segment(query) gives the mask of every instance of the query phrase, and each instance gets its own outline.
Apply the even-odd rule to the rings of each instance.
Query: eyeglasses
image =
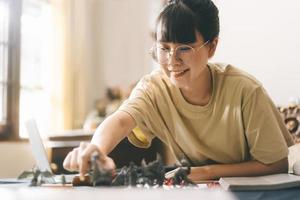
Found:
[[[209,40],[197,47],[193,47],[188,45],[182,45],[178,46],[174,49],[167,48],[158,43],[155,43],[153,47],[151,48],[150,52],[152,56],[153,59],[158,63],[164,65],[169,63],[171,56],[171,55],[175,54],[176,58],[185,63],[186,63],[192,59],[193,59],[194,54],[202,48],[207,44],[209,43]]]

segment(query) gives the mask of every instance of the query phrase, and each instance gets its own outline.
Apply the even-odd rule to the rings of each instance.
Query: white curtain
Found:
[[[78,128],[82,128],[82,124],[89,111],[93,108],[94,101],[103,96],[105,92],[105,88],[109,86],[118,86],[122,87],[137,81],[143,75],[151,71],[153,67],[151,57],[147,54],[152,44],[150,36],[150,27],[161,5],[161,1],[143,0],[123,0],[119,1],[105,0],[51,0],[54,10],[56,33],[56,64],[53,68],[52,72],[55,79],[52,89],[52,123],[56,130],[61,130]]]
[[[53,67],[52,74],[54,80],[51,94],[52,98],[52,122],[54,130],[60,130],[80,128],[82,127],[82,123],[91,107],[93,102],[90,102],[89,99],[99,95],[92,86],[93,86],[94,77],[98,77],[95,73],[100,75],[97,65],[97,59],[96,59],[98,52],[96,39],[97,34],[95,30],[97,29],[95,21],[96,8],[94,5],[95,1],[91,0],[52,0],[55,21],[56,39],[55,50],[56,63]],[[97,80],[95,84],[100,84]]]

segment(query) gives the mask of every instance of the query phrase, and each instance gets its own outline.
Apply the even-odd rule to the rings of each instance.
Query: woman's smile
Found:
[[[188,73],[189,69],[184,69],[186,70],[174,71],[170,71],[171,78],[172,77],[173,77],[177,79],[181,78]]]

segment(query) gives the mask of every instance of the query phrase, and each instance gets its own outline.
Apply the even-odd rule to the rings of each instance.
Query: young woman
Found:
[[[193,167],[189,176],[193,180],[205,180],[228,176],[251,176],[287,172],[288,168],[288,147],[293,143],[279,113],[264,89],[261,83],[250,75],[231,65],[207,63],[214,54],[218,43],[219,25],[218,9],[211,0],[175,0],[168,3],[158,16],[155,37],[155,43],[152,49],[153,58],[162,67],[141,79],[129,97],[116,112],[105,120],[97,129],[91,143],[83,143],[67,155],[64,164],[65,168],[71,170],[79,170],[82,176],[88,171],[91,154],[95,151],[102,154],[101,159],[103,165],[109,169],[114,169],[114,162],[107,155],[125,136],[135,145],[144,148],[150,146],[152,138],[157,137],[168,145],[173,155],[180,160],[184,155]],[[135,127],[139,128],[143,133],[135,131]]]

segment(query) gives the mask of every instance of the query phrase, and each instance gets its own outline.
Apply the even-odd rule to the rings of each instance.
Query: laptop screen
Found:
[[[46,151],[44,146],[35,120],[33,119],[31,119],[27,121],[26,120],[25,125],[27,130],[30,143],[32,149],[33,155],[36,161],[36,164],[39,170],[44,171],[48,170],[46,171],[52,172],[48,159]]]

